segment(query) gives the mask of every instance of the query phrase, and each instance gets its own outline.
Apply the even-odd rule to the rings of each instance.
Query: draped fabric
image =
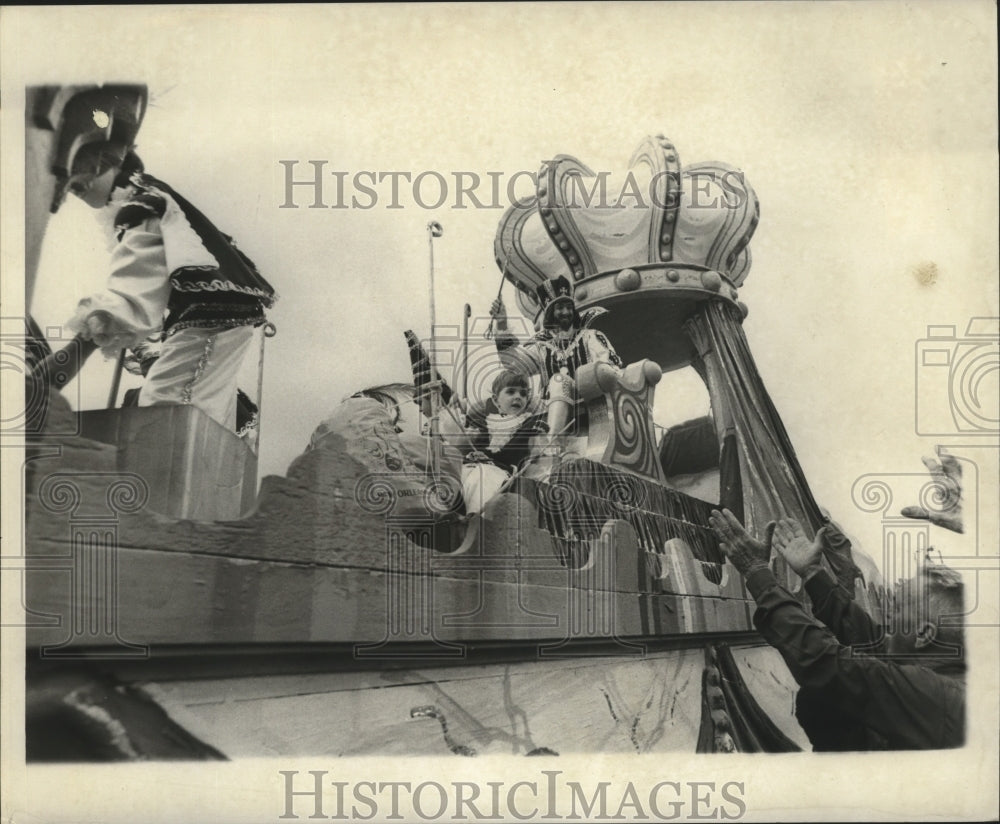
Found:
[[[739,447],[735,433],[729,433],[724,436],[721,452],[720,465],[720,491],[719,498],[720,506],[729,510],[743,523],[745,516],[742,483],[740,470]]]
[[[723,444],[727,435],[734,435],[741,479],[744,523],[752,534],[762,536],[768,522],[780,517],[796,518],[810,534],[820,527],[824,520],[810,490],[784,427],[758,373],[735,308],[717,301],[708,302],[685,326],[701,361],[698,367],[706,381]],[[727,485],[724,477],[721,487],[724,491]]]
[[[718,455],[719,479],[719,502],[721,507],[729,509],[742,522],[744,521],[743,488],[740,470],[740,460],[735,425],[728,408],[724,404],[713,403],[713,413],[710,417],[714,422],[716,431],[717,445],[721,443],[721,449]],[[709,378],[705,358],[709,356],[700,354],[692,360],[692,366],[698,373],[705,384],[709,387]],[[690,328],[687,334],[692,335]]]

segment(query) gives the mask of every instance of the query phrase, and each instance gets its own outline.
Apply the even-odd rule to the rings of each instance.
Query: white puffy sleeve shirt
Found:
[[[171,289],[159,217],[151,217],[139,225],[125,231],[120,241],[114,246],[111,256],[111,269],[105,290],[86,297],[79,302],[76,313],[67,324],[71,330],[96,343],[109,356],[123,348],[134,346],[161,329]]]

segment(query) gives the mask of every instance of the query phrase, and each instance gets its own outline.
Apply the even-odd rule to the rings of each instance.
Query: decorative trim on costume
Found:
[[[257,269],[252,260],[237,247],[231,236],[223,232],[209,219],[167,184],[146,173],[132,178],[132,183],[149,197],[163,199],[166,205],[161,227],[163,232],[171,283],[178,291],[238,291],[258,298],[270,306],[274,300],[274,290]],[[217,279],[187,283],[178,282],[187,272],[197,272],[212,271],[217,272]]]
[[[164,340],[184,329],[193,328],[213,328],[232,329],[244,326],[252,326],[256,328],[266,322],[266,318],[262,313],[251,317],[235,318],[237,317],[221,318],[211,317],[198,320],[181,321],[170,326],[163,334]]]
[[[589,328],[597,318],[609,312],[607,308],[600,306],[593,306],[579,312],[579,323],[581,329]]]
[[[238,437],[243,438],[258,428],[259,420],[259,411],[255,411],[250,419],[236,433]]]
[[[213,349],[216,336],[207,337],[204,351],[199,360],[193,377],[184,387],[181,394],[181,404],[191,404],[192,400],[192,396],[195,384],[199,380],[208,364]]]
[[[609,363],[613,366],[619,369],[623,369],[624,365],[622,359],[616,353],[607,337],[601,332],[597,330],[592,330],[596,338],[608,351]]]
[[[229,291],[249,295],[260,299],[266,306],[271,307],[278,300],[278,295],[261,289],[247,286],[241,286],[230,281],[217,278],[210,281],[183,281],[179,279],[180,275],[198,272],[219,272],[218,267],[207,266],[185,266],[172,273],[170,277],[171,286],[179,292],[212,292]]]

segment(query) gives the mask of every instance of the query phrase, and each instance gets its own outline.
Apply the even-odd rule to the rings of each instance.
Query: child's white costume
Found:
[[[481,511],[484,505],[497,494],[509,479],[531,456],[531,439],[548,431],[541,417],[527,411],[517,415],[506,416],[495,413],[487,414],[479,426],[472,419],[468,423],[474,449],[465,458],[462,471],[462,488],[467,513],[471,514]]]

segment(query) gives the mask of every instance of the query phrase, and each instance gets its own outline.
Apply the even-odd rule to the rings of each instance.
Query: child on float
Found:
[[[488,501],[499,493],[515,472],[523,468],[533,455],[533,438],[548,431],[544,415],[539,414],[532,403],[530,383],[524,374],[511,370],[503,370],[495,379],[491,387],[491,397],[496,410],[483,415],[470,414],[466,419],[466,429],[472,448],[464,457],[462,472],[462,485],[466,511],[470,515],[480,512]]]

